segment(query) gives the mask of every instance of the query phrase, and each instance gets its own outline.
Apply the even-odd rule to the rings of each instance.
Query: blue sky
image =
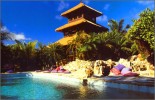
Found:
[[[37,41],[47,45],[56,41],[63,37],[63,34],[59,32],[55,32],[55,29],[67,23],[67,19],[63,17],[60,16],[62,12],[63,12],[78,4],[81,0],[56,0],[40,1],[42,0],[36,1],[25,1],[19,0],[11,1],[3,0],[1,3],[1,20],[4,25],[4,30],[10,31],[14,36],[15,39],[27,42],[37,40]],[[84,3],[89,6],[103,13],[103,16],[97,18],[97,23],[98,23],[108,28],[109,28],[107,24],[109,19],[113,19],[117,21],[124,19],[125,21],[124,25],[128,24],[132,25],[133,24],[132,19],[137,19],[140,12],[147,8],[154,9],[154,1],[152,0],[143,1],[141,0],[123,0],[98,0],[94,1],[90,0],[83,0]],[[10,44],[15,43],[10,41],[6,41],[5,44]]]

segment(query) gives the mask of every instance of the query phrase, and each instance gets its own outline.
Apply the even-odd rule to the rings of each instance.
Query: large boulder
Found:
[[[112,62],[111,64],[105,61],[101,60],[96,60],[94,64],[94,76],[105,76],[109,75],[111,67],[112,67]]]
[[[82,78],[86,78],[92,76],[93,74],[93,62],[92,61],[88,61],[76,59],[76,60],[69,63],[64,66],[63,67],[63,68],[68,70],[71,71],[72,75],[73,73],[74,75],[75,76],[82,79]]]
[[[94,76],[102,76],[103,74],[103,70],[105,66],[104,65],[103,61],[101,60],[97,60],[94,64]]]
[[[105,61],[104,61],[106,65],[107,63],[108,68],[109,66],[111,70],[116,64],[116,62],[111,60],[112,59],[107,59],[109,60]]]
[[[132,71],[135,72],[141,73],[140,74],[140,76],[154,77],[154,67],[152,63],[151,65],[151,63],[146,60],[148,59],[143,59],[141,55],[139,53],[139,55],[132,57],[131,56],[130,62],[132,67]]]

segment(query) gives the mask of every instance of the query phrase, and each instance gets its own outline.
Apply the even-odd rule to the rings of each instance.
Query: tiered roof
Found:
[[[56,43],[60,43],[60,44],[65,46],[66,45],[67,45],[72,42],[72,40],[76,38],[78,35],[78,33],[76,33],[69,36],[66,36],[55,42]],[[84,33],[81,34],[82,37],[89,36],[91,35]]]
[[[62,45],[66,45],[70,43],[75,37],[76,39],[76,34],[69,36],[67,36],[57,41],[56,43],[60,43]]]
[[[72,8],[62,13],[61,16],[67,17],[69,14],[73,13],[78,10],[85,9],[89,10],[87,11],[90,12],[97,17],[102,15],[102,13],[86,5],[81,2],[79,4]]]
[[[69,23],[66,24],[56,29],[57,32],[59,32],[70,27],[71,27],[82,24],[83,23],[88,23],[94,26],[95,27],[97,27],[104,28],[104,27],[98,24],[92,22],[83,18],[81,19],[80,19],[76,21]]]

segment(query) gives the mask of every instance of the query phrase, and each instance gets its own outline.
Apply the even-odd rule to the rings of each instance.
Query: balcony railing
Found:
[[[78,17],[80,18],[68,19],[68,23],[69,23],[79,20],[84,18],[82,17]]]

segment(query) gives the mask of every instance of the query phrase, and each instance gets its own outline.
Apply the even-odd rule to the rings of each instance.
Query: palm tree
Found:
[[[58,43],[50,44],[48,46],[41,44],[43,43],[38,43],[38,48],[36,54],[36,59],[38,63],[37,64],[38,68],[37,66],[37,69],[44,69],[42,70],[46,69],[51,66],[56,64],[56,62],[58,62],[63,59],[66,58],[66,51],[64,47],[65,46],[63,46]]]
[[[11,46],[13,50],[14,54],[14,56],[12,57],[14,61],[14,64],[17,64],[18,66],[22,66],[21,70],[33,70],[35,65],[35,59],[34,61],[36,49],[35,48],[37,41],[29,42],[26,44],[27,43],[23,43],[17,40],[15,40],[16,42],[17,43]]]
[[[124,19],[122,19],[118,22],[114,20],[110,20],[108,21],[108,25],[110,28],[111,32],[116,31],[120,33],[126,33],[128,28],[130,28],[130,25],[128,23],[123,29]]]
[[[44,46],[43,44],[39,42],[38,44],[38,48],[36,50],[36,62],[39,62],[35,64],[37,65],[37,68],[35,69],[40,70],[45,68],[43,67],[47,65],[47,54],[46,56],[47,52],[47,48],[45,44]]]
[[[2,22],[0,22],[0,28],[1,42],[1,57],[2,57],[1,61],[1,65],[2,67],[6,64],[10,64],[13,62],[9,59],[11,59],[12,53],[11,48],[10,47],[5,45],[4,42],[6,40],[11,40],[10,33],[9,31],[5,29],[4,24],[3,26]]]
[[[96,36],[99,38],[99,42],[97,44],[97,49],[98,47],[97,53],[98,51],[98,57],[96,58],[100,59],[104,59],[113,58],[110,56],[114,54],[111,53],[113,53],[112,50],[113,46],[112,41],[114,38],[115,36],[116,35],[108,32],[104,32],[106,33],[101,33]]]
[[[83,47],[84,42],[85,44],[85,40],[86,40],[91,36],[87,34],[83,31],[81,31],[76,33],[76,37],[70,42],[69,43],[67,51],[67,54],[72,55],[75,57],[73,58],[78,57],[79,58],[82,54],[81,53],[85,51],[83,51],[85,47]]]
[[[3,45],[2,41],[7,40],[11,40],[10,32],[7,30],[5,28],[2,22],[0,22],[0,32],[1,38],[1,42]]]
[[[35,46],[36,48],[37,41],[32,41],[34,42],[28,42],[26,45],[24,42],[25,50],[24,50],[26,61],[26,65],[28,66],[26,66],[28,70],[33,70],[35,66],[35,58],[34,60],[36,52]],[[31,62],[31,63],[30,64],[30,62]]]
[[[123,33],[127,33],[127,29],[130,28],[130,25],[127,24],[124,28],[123,26],[124,22],[124,19],[122,19],[118,22],[114,20],[110,20],[107,22],[109,22],[108,24],[110,28],[110,34],[114,35],[113,36],[113,40],[112,38],[111,40],[113,47],[114,50],[113,50],[115,54],[118,58],[120,57],[124,57],[130,54],[131,54],[131,50],[132,42],[124,35],[127,35]]]
[[[98,48],[97,49],[97,44],[99,41],[99,39],[95,33],[90,33],[90,34],[87,38],[86,36],[82,44],[80,44],[82,45],[77,48],[78,57],[85,60],[92,60],[96,57],[97,53],[98,52],[96,52]]]
[[[1,63],[2,69],[1,67],[2,71],[3,72],[7,71],[4,69],[6,69],[5,65],[8,64],[12,65],[13,63],[12,56],[13,58],[13,52],[10,46],[6,46],[2,44],[4,43],[2,43],[1,48],[1,56],[2,60],[1,58]]]
[[[64,47],[60,44],[59,43],[55,43],[48,46],[48,52],[49,56],[51,56],[53,60],[53,61],[57,62],[65,58],[66,56],[66,52],[64,51],[66,51]]]

